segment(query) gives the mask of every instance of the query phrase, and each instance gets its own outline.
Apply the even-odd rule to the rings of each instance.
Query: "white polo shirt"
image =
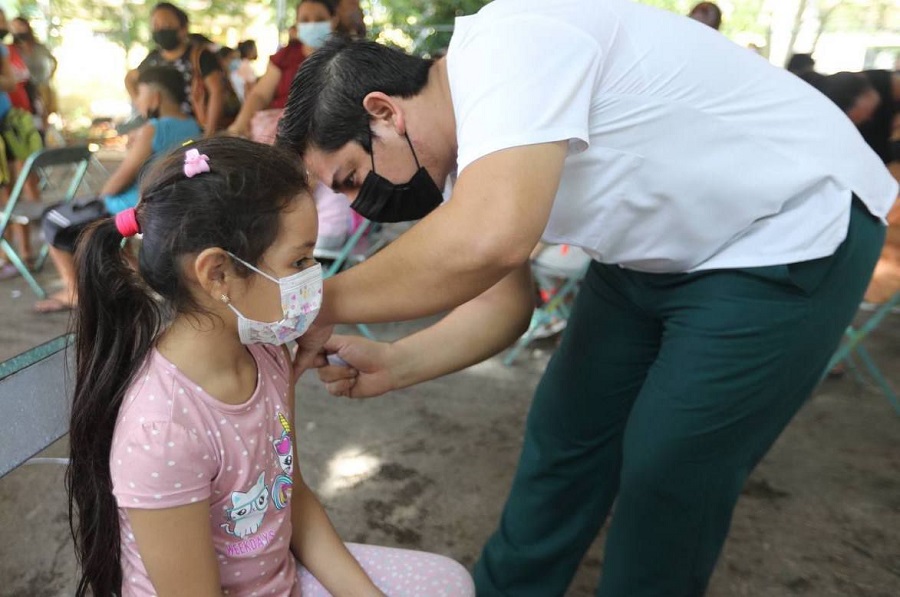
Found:
[[[569,149],[544,241],[580,246],[597,260],[645,272],[673,272],[771,265],[809,260],[832,254],[846,236],[852,192],[878,217],[885,217],[897,195],[897,184],[845,115],[827,99],[805,83],[694,20],[623,0],[495,0],[476,15],[458,18],[446,60],[457,126],[459,172],[481,157],[504,148],[568,139]]]

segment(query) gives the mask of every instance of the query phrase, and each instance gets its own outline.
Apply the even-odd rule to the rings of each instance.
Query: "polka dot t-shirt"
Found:
[[[161,509],[210,500],[210,525],[218,561],[223,592],[227,595],[299,595],[294,558],[289,548],[291,534],[290,495],[293,466],[293,434],[287,398],[290,367],[281,348],[255,344],[247,347],[256,361],[258,370],[257,387],[250,399],[241,405],[227,405],[210,396],[155,350],[127,392],[117,420],[110,460],[114,494],[119,506],[123,576],[122,596],[142,597],[156,594],[140,557],[125,509]]]

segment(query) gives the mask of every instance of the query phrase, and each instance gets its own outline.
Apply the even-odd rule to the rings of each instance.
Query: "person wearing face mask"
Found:
[[[148,162],[156,156],[202,135],[202,131],[194,118],[185,112],[183,102],[185,95],[181,73],[171,67],[147,67],[139,74],[136,105],[147,122],[133,133],[134,138],[122,162],[105,183],[99,194],[101,198],[86,203],[58,205],[48,209],[41,221],[45,238],[50,245],[50,256],[62,281],[62,288],[48,298],[35,303],[34,311],[40,313],[60,312],[73,308],[77,303],[76,276],[74,254],[77,236],[90,224],[101,218],[116,214],[138,203],[138,175]]]
[[[352,199],[355,210],[376,221],[421,220],[368,260],[326,280],[320,316],[301,341],[297,370],[315,365],[332,394],[358,398],[380,395],[476,364],[509,346],[527,329],[535,304],[527,260],[538,241],[581,247],[592,258],[566,329],[537,389],[527,422],[520,462],[500,521],[474,569],[478,597],[563,594],[612,509],[597,597],[703,596],[726,537],[735,506],[748,476],[815,388],[859,305],[885,237],[885,218],[897,195],[897,184],[845,115],[810,85],[688,18],[628,0],[494,0],[474,15],[457,18],[446,58],[430,61],[366,40],[331,39],[299,68],[278,131],[277,143],[293,150],[317,178]],[[438,323],[388,344],[332,333],[331,325],[403,321],[447,313]],[[441,186],[455,176],[452,196],[442,204]],[[327,364],[333,354],[350,366]]]
[[[127,74],[125,83],[133,102],[137,96],[137,83],[140,71],[155,66],[172,66],[182,74],[184,90],[183,111],[190,116],[195,117],[207,136],[212,135],[226,126],[237,113],[240,104],[219,64],[215,55],[205,47],[193,44],[189,41],[187,13],[166,1],[154,6],[151,12],[152,36],[157,48],[150,52],[138,67]]]
[[[257,47],[255,41],[251,39],[242,41],[238,44],[239,60],[237,68],[230,75],[231,81],[234,88],[243,103],[252,90],[258,80],[252,64],[257,60],[258,54]]]
[[[52,87],[52,79],[58,66],[58,62],[48,48],[37,40],[28,20],[22,17],[17,17],[11,21],[10,29],[13,35],[14,42],[28,69],[41,108],[40,115],[46,127],[47,116],[57,111],[55,93]]]
[[[247,96],[239,114],[228,130],[232,134],[251,138],[259,142],[270,143],[274,141],[276,127],[287,99],[290,86],[295,74],[304,60],[323,45],[337,24],[337,15],[335,7],[331,0],[302,0],[297,8],[297,40],[291,39],[287,45],[271,56],[266,71]]]

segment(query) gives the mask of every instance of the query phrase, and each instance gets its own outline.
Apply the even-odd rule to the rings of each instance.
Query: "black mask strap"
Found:
[[[372,172],[375,172],[374,155],[374,143],[371,128],[368,128],[369,139],[370,143],[370,158],[372,166]],[[418,161],[417,156],[410,139],[407,133],[404,133],[404,137],[405,137],[409,146],[415,161],[418,171],[421,167]]]

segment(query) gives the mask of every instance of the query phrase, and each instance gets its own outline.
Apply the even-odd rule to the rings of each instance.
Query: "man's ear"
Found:
[[[399,135],[405,134],[405,118],[402,109],[393,97],[379,91],[375,91],[366,95],[362,102],[363,106],[370,115],[372,120],[376,123],[387,125],[396,130]]]
[[[236,276],[233,261],[226,251],[219,247],[205,249],[194,259],[193,266],[189,269],[204,292],[217,301],[222,300],[223,296],[230,297],[230,287]]]

